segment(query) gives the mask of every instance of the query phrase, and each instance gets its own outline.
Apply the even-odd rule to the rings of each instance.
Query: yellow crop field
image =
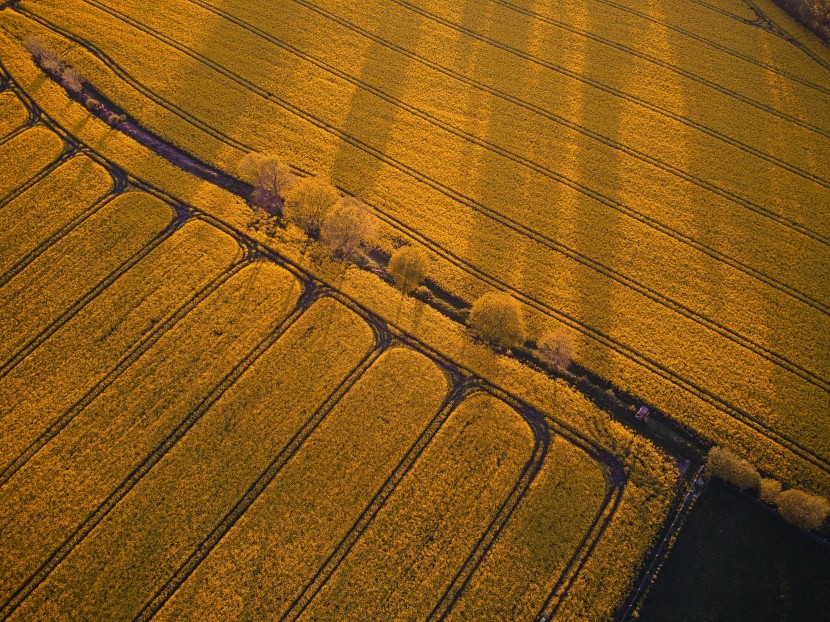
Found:
[[[274,149],[295,167],[331,176],[337,184],[369,201],[405,235],[419,239],[437,253],[436,280],[468,300],[493,286],[513,292],[532,312],[534,324],[564,323],[578,341],[578,361],[627,389],[644,396],[686,424],[708,434],[715,422],[724,421],[714,440],[730,442],[785,479],[830,491],[830,450],[820,417],[795,414],[826,412],[829,404],[827,253],[828,146],[830,139],[830,90],[826,86],[827,53],[808,40],[792,42],[750,23],[753,13],[737,2],[685,4],[675,0],[643,5],[600,0],[528,7],[508,0],[491,0],[474,11],[435,1],[244,0],[228,8],[207,0],[172,0],[150,10],[140,2],[26,0],[2,17],[10,33],[37,32],[63,46],[67,57],[111,99],[162,136],[231,174],[246,149]],[[774,24],[782,15],[766,1],[764,11]]]
[[[442,429],[349,555],[308,605],[300,620],[345,619],[426,619],[484,531],[524,465],[532,457],[533,439],[530,429],[518,414],[488,396],[473,396],[458,406]]]
[[[280,471],[236,527],[163,607],[155,619],[269,619],[284,615],[351,529],[363,510],[441,406],[447,386],[439,370],[426,358],[408,350],[394,349],[384,354],[371,366]],[[279,525],[279,529],[270,529],[267,525]]]
[[[173,215],[170,209],[143,193],[131,192],[115,198],[33,259],[27,262],[12,277],[4,276],[7,281],[0,291],[0,332],[4,336],[0,346],[0,360],[5,365],[13,354],[26,347],[34,340],[43,338],[50,327],[56,327],[60,319],[75,311],[91,290],[96,290],[118,276],[126,263],[164,231]],[[14,219],[10,219],[10,228],[14,228]],[[11,215],[4,210],[0,217]]]
[[[5,205],[15,195],[15,191],[25,189],[29,181],[41,170],[57,159],[60,155],[64,148],[64,144],[58,135],[43,127],[35,126],[19,134],[0,144],[0,192],[0,205]]]
[[[554,439],[550,453],[527,495],[523,499],[514,516],[494,546],[491,554],[473,576],[447,620],[511,619],[515,620],[532,619],[554,592],[559,578],[566,573],[568,564],[604,501],[606,484],[603,472],[592,459],[564,440]]]
[[[0,93],[0,140],[4,140],[13,132],[24,125],[28,117],[28,113],[24,105],[16,95],[10,92]]]
[[[563,2],[400,0],[17,0],[0,4],[0,620],[530,620],[547,613],[559,620],[611,620],[630,612],[700,482],[701,457],[711,443],[727,446],[784,485],[830,496],[830,224],[830,51],[768,0],[567,0]],[[307,236],[294,221],[251,211],[240,164],[250,152],[275,154],[300,178],[317,175],[368,205],[372,243],[338,256]],[[527,328],[526,342],[508,350],[491,348],[462,323],[472,302],[496,290],[517,300]],[[428,279],[409,296],[392,287],[387,257],[405,243],[426,251]],[[552,331],[572,346],[572,363],[545,365],[543,335]]]
[[[325,399],[373,347],[372,333],[363,321],[337,303],[324,299],[307,310],[215,405],[208,410],[187,434],[114,510],[17,611],[13,619],[49,618],[55,620],[75,616],[132,619],[154,595],[158,585],[174,572],[231,509],[241,495],[323,403]],[[317,373],[315,384],[307,385],[305,379]],[[106,575],[98,572],[102,564],[108,567]],[[189,481],[186,491],[181,489],[182,479]],[[321,359],[331,363],[321,368]]]

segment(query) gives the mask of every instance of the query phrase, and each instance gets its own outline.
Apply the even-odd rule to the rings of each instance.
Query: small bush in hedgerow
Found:
[[[501,292],[491,292],[484,295],[473,304],[468,320],[468,326],[484,340],[494,345],[507,348],[511,348],[522,345],[526,339],[526,329],[521,306],[512,296]]]
[[[765,502],[771,505],[775,505],[778,495],[782,492],[782,487],[781,483],[774,479],[768,478],[761,478],[759,485],[759,497]]]
[[[794,489],[790,489],[780,493],[777,497],[776,503],[780,514],[785,520],[798,527],[805,529],[818,529],[824,522],[830,513],[830,504],[825,498]]]
[[[709,452],[707,459],[707,468],[713,475],[730,483],[741,489],[757,489],[761,478],[756,468],[747,461],[741,458],[731,451],[720,447],[714,447]]]

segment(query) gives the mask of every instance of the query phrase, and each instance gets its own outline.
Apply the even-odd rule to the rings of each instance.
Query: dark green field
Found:
[[[776,515],[766,512],[743,495],[714,479],[690,516],[654,586],[646,599],[639,619],[644,622],[686,621],[771,622],[814,622],[830,620],[830,549],[822,547],[803,533],[788,526]]]

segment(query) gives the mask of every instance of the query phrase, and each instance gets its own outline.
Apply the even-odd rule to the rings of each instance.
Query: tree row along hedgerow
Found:
[[[83,531],[79,532],[81,536],[74,537],[71,541],[72,547],[66,547],[62,546],[60,556],[56,558],[59,562],[62,559],[69,559],[66,555],[71,553],[71,551],[78,542],[82,542],[85,535],[88,535],[96,532],[87,530],[95,528],[95,524],[91,523],[89,527],[84,527]],[[602,555],[607,555],[607,552],[599,556],[596,561],[594,561],[595,557],[591,556],[591,562],[584,566],[581,562],[579,567],[583,569],[587,572],[596,572],[598,568],[604,567],[600,559],[606,559]],[[627,571],[616,574],[612,577],[614,581],[621,581],[624,583],[628,575]],[[608,580],[601,583],[595,584],[593,588],[595,590],[607,590]],[[613,601],[604,603],[603,607],[609,608],[613,609],[614,603]],[[48,567],[52,570],[58,568],[53,564]],[[631,512],[631,509],[624,505],[625,511]],[[621,534],[615,534],[615,539],[619,540]],[[614,529],[616,525],[613,521],[610,528]],[[659,510],[653,505],[649,507],[653,507],[655,512]],[[626,490],[626,495],[635,490],[633,489],[630,491]],[[34,598],[37,591],[31,592]],[[355,258],[359,261],[362,261],[359,256]],[[652,498],[650,502],[653,504],[655,500]],[[628,497],[626,497],[626,505],[628,502]],[[624,589],[624,586],[619,586],[623,589]],[[96,521],[100,519],[95,518]]]

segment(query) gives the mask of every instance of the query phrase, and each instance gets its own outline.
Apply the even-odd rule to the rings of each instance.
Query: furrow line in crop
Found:
[[[245,252],[242,257],[195,293],[172,313],[160,321],[126,352],[111,370],[68,409],[58,420],[53,423],[0,473],[0,489],[4,486],[31,458],[63,429],[84,409],[156,343],[160,338],[218,288],[252,261]],[[0,619],[3,614],[0,608]]]
[[[139,251],[126,260],[111,273],[101,280],[88,292],[51,323],[43,329],[9,358],[0,368],[0,380],[4,377],[46,340],[69,321],[117,280],[159,246],[175,232],[181,228],[188,218],[186,214],[178,213],[168,226]],[[111,195],[100,201],[95,210],[90,210],[86,217],[90,216],[110,202],[115,195]],[[0,287],[8,280],[4,274],[4,280],[0,282]]]
[[[672,63],[663,60],[645,52],[616,42],[606,38],[574,27],[566,23],[535,11],[518,6],[506,0],[488,0],[522,15],[594,41],[650,63],[725,95],[778,118],[823,136],[830,138],[830,131],[818,127],[807,121],[784,112],[701,76]]]
[[[780,355],[716,321],[709,318],[612,268],[585,255],[500,213],[391,157],[335,127],[332,133],[357,146],[368,153],[415,178],[423,178],[428,184],[450,197],[485,215],[518,233],[591,269],[708,329],[737,344],[823,390],[830,391],[830,382],[802,366]],[[245,88],[267,100],[276,102],[290,110],[276,95],[195,51],[171,39],[164,34],[94,0],[83,1],[205,64]],[[582,192],[600,202],[617,208],[631,217],[632,210],[623,211],[624,206],[611,198],[589,189],[582,188]],[[471,142],[484,143],[433,118],[433,123]],[[490,149],[518,162],[517,156],[492,144]],[[547,170],[550,175],[558,175],[542,167],[528,165],[543,174]],[[725,259],[713,253],[706,253],[714,258],[727,263]],[[661,228],[659,230],[671,237],[677,237]],[[433,117],[427,113],[422,113],[424,119]],[[330,71],[342,74],[338,69],[332,67]],[[408,105],[401,103],[401,107],[411,109]],[[308,117],[314,117],[310,113],[302,112]],[[413,114],[418,114],[417,109],[412,108]],[[826,310],[815,307],[826,314]]]
[[[594,2],[608,6],[636,16],[644,20],[657,24],[668,30],[674,31],[741,60],[751,63],[767,71],[784,77],[791,81],[796,82],[825,94],[830,94],[830,88],[815,83],[789,72],[784,69],[768,64],[749,55],[730,48],[704,36],[671,23],[666,20],[646,14],[637,10],[609,0],[593,0]]]
[[[259,476],[234,506],[180,567],[144,606],[135,619],[136,622],[149,621],[161,608],[211,552],[239,519],[256,500],[274,478],[301,447],[309,436],[313,433],[343,396],[388,347],[388,334],[376,334],[376,345],[336,388]]]
[[[285,333],[315,300],[318,294],[316,288],[307,285],[303,293],[290,313],[272,332],[263,339],[229,372],[221,380],[204,400],[190,412],[186,418],[166,437],[162,441],[76,529],[49,557],[27,581],[16,592],[0,612],[0,618],[7,618],[51,573],[72,551],[107,515],[191,428],[199,419],[238,379],[263,353]],[[236,264],[235,268],[251,264],[251,261],[244,261]],[[228,272],[234,273],[238,270],[232,269]],[[228,279],[217,279],[223,283]]]
[[[328,558],[303,588],[280,619],[281,622],[292,622],[301,617],[308,605],[325,585],[385,504],[387,500],[410,470],[453,411],[469,395],[472,388],[468,379],[462,379],[452,376],[453,384],[441,407],[433,418],[382,485],[369,504],[363,511]]]
[[[688,127],[704,133],[720,141],[724,142],[826,188],[830,188],[830,181],[805,169],[750,146],[715,129],[639,97],[616,89],[578,72],[573,71],[554,63],[539,58],[511,46],[507,45],[422,9],[404,0],[389,0],[419,15],[456,31],[463,35],[503,50],[519,58],[576,80],[633,104],[651,111]]]
[[[765,25],[765,29],[782,38],[797,48],[803,53],[826,70],[830,71],[830,63],[829,63],[800,41],[786,32],[752,0],[744,0],[744,2],[758,17],[759,21]]]
[[[112,176],[113,183],[111,189],[104,195],[95,200],[89,207],[50,236],[0,276],[0,288],[23,270],[30,264],[67,234],[94,214],[116,197],[123,193],[124,188],[120,185],[120,181],[116,176]],[[4,375],[3,368],[0,368],[0,379]]]
[[[496,514],[430,613],[427,619],[431,621],[445,619],[457,602],[472,577],[499,536],[518,506],[526,495],[542,466],[550,445],[550,432],[543,418],[533,411],[526,408],[515,409],[533,431],[534,445],[532,454],[507,498],[500,506]]]
[[[12,201],[30,189],[72,158],[80,154],[77,145],[66,143],[62,152],[58,157],[21,185],[0,199],[0,209],[4,208]]]
[[[830,238],[733,192],[699,176],[674,166],[637,149],[624,144],[580,124],[530,102],[485,84],[391,42],[355,24],[320,7],[308,0],[291,0],[294,2],[382,46],[399,53],[435,71],[502,100],[509,102],[612,148],[644,162],[720,196],[745,208],[826,245],[830,246]],[[203,0],[186,0],[227,19],[238,19],[226,11]],[[804,295],[793,290],[794,295]]]
[[[715,407],[825,472],[830,472],[830,462],[806,448],[776,432],[771,430],[755,418],[709,391],[698,386],[653,360],[584,323],[516,290],[507,284],[479,270],[440,246],[431,242],[424,244],[444,258],[454,257],[450,261],[479,280],[515,295],[525,303],[547,315],[556,318],[595,341],[611,349],[678,387]],[[263,97],[277,103],[286,109],[324,130],[337,133],[338,129],[273,95],[263,94],[260,88],[253,90]],[[377,210],[384,220],[397,223],[396,228],[406,232],[414,239],[426,240],[423,236],[413,231],[390,215]],[[355,143],[358,148],[366,149]],[[348,141],[344,134],[344,140]]]
[[[237,150],[244,152],[253,151],[253,147],[239,141],[222,131],[200,120],[173,103],[148,88],[126,71],[107,54],[95,45],[75,35],[68,30],[22,7],[14,7],[19,13],[82,47],[94,56],[134,89],[161,107],[224,144]]]
[[[581,542],[578,550],[568,563],[557,581],[539,612],[539,616],[548,612],[549,619],[553,619],[567,596],[571,588],[613,519],[620,504],[625,489],[624,484],[614,484],[610,488],[603,502],[601,509],[596,516],[588,534]]]

